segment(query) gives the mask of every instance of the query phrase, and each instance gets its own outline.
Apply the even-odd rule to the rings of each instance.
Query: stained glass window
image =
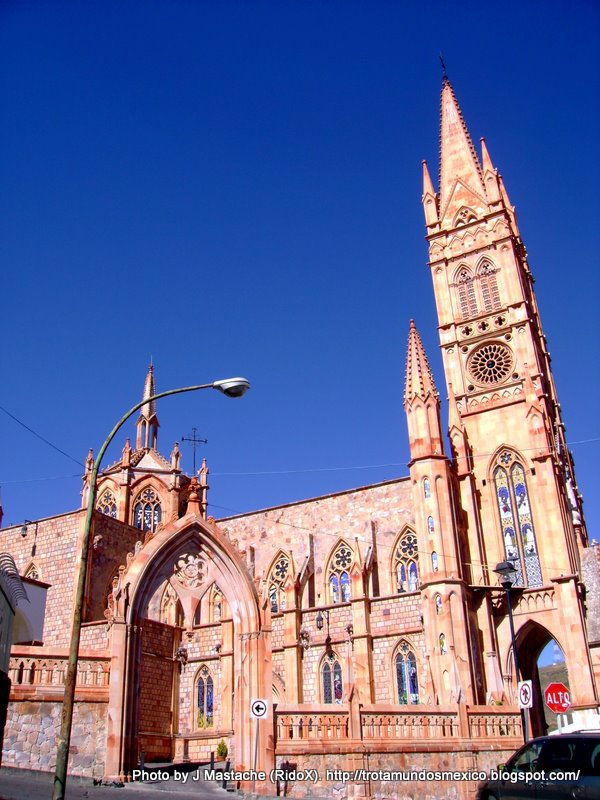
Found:
[[[155,531],[161,521],[162,515],[162,510],[159,497],[152,488],[145,488],[138,497],[134,505],[134,526],[144,531]]]
[[[96,506],[97,510],[106,515],[113,518],[116,518],[117,512],[117,508],[115,498],[113,493],[110,489],[106,489],[101,496]]]
[[[439,637],[440,652],[441,656],[447,654],[447,647],[446,638],[444,633],[441,633]]]
[[[525,472],[522,464],[515,460],[511,452],[507,450],[500,453],[499,464],[494,471],[494,482],[506,557],[517,570],[515,585],[522,586],[525,577],[528,585],[532,587],[543,584],[529,499]],[[525,576],[523,574],[523,564],[525,568]]]
[[[423,481],[423,485],[424,497],[427,499],[431,497],[431,492],[429,479],[425,477]]]
[[[435,529],[434,521],[432,516],[428,516],[427,522],[429,534],[433,534]]]
[[[440,594],[436,594],[435,597],[435,602],[436,614],[440,616],[443,610],[443,603],[442,598]]]
[[[331,603],[340,603],[349,602],[351,598],[351,590],[350,579],[348,569],[352,562],[353,555],[351,550],[345,543],[341,543],[335,551],[330,563],[328,583],[329,587],[329,598]]]
[[[335,655],[332,654],[324,660],[322,670],[323,696],[323,702],[327,704],[335,703],[341,704],[343,696],[343,689],[342,672],[340,664]]]
[[[199,676],[197,680],[196,705],[196,718],[197,728],[213,727],[214,715],[214,683],[208,667],[204,666],[200,670]]]
[[[284,586],[289,570],[289,557],[282,552],[276,559],[269,576],[269,600],[272,613],[276,613],[285,609],[285,597]]]
[[[399,650],[395,658],[395,666],[397,690],[398,704],[419,704],[419,692],[416,657],[405,641],[400,646]]]
[[[432,570],[434,572],[438,572],[439,568],[438,556],[436,551],[433,551],[431,556]]]
[[[416,535],[411,531],[407,531],[400,539],[396,548],[394,556],[393,574],[395,577],[397,592],[401,593],[409,591],[416,591],[418,588],[419,577],[418,568],[418,552]]]

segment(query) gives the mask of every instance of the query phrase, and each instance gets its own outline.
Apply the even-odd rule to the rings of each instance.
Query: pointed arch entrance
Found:
[[[253,764],[254,727],[250,719],[250,699],[271,696],[270,629],[264,624],[270,614],[261,605],[254,582],[240,552],[215,524],[195,514],[189,514],[157,533],[128,557],[128,566],[121,568],[113,591],[111,636],[112,646],[107,741],[107,777],[125,776],[138,766],[141,747],[152,749],[156,760],[168,760],[174,756],[176,741],[185,745],[194,733],[191,717],[196,711],[187,688],[203,662],[210,664],[216,682],[218,673],[221,727],[229,732],[230,753],[236,768],[247,769]],[[220,587],[231,612],[231,619],[220,623],[221,639],[216,647],[193,630],[195,612],[204,595],[215,583]],[[152,599],[164,594],[166,585],[176,594],[183,614],[183,627],[175,627],[151,618]],[[268,734],[269,722],[260,723],[258,748],[260,769],[270,770],[273,760],[273,744]]]
[[[555,715],[546,710],[543,693],[551,681],[559,680],[568,686],[568,672],[562,649],[558,641],[545,627],[538,623],[530,620],[517,632],[517,646],[519,665],[523,680],[531,680],[533,687],[533,706],[530,710],[531,737],[541,736],[547,733]],[[560,662],[555,670],[547,670],[546,665],[539,660],[543,652],[547,651],[556,647]]]

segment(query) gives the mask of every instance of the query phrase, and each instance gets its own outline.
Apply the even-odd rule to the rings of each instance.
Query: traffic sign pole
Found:
[[[259,727],[259,719],[257,716],[256,720],[255,735],[254,758],[253,773],[253,786],[252,791],[254,795],[256,791],[256,779],[257,763],[258,749]]]

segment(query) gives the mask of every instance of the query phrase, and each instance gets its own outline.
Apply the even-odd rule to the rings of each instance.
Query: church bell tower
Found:
[[[459,525],[464,529],[468,548],[468,581],[471,587],[496,585],[495,565],[509,560],[516,570],[515,588],[534,598],[528,607],[542,608],[535,592],[551,592],[553,610],[535,620],[561,644],[568,663],[571,650],[573,670],[571,689],[581,704],[595,701],[586,654],[584,607],[581,598],[581,550],[587,546],[587,535],[551,368],[551,361],[541,324],[528,257],[502,177],[494,166],[483,138],[480,157],[476,152],[452,86],[444,76],[441,97],[439,192],[435,190],[427,165],[423,162],[423,202],[442,356],[450,407],[450,441],[459,494]],[[495,632],[491,602],[481,604],[479,620],[483,655],[499,652],[500,662],[507,633],[504,623]],[[522,617],[521,646],[526,642],[528,620]],[[488,674],[488,689],[494,681]]]

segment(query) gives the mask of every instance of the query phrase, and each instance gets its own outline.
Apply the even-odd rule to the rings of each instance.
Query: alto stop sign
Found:
[[[544,693],[544,699],[547,706],[555,713],[565,713],[571,705],[569,689],[562,683],[554,682],[549,684]]]

